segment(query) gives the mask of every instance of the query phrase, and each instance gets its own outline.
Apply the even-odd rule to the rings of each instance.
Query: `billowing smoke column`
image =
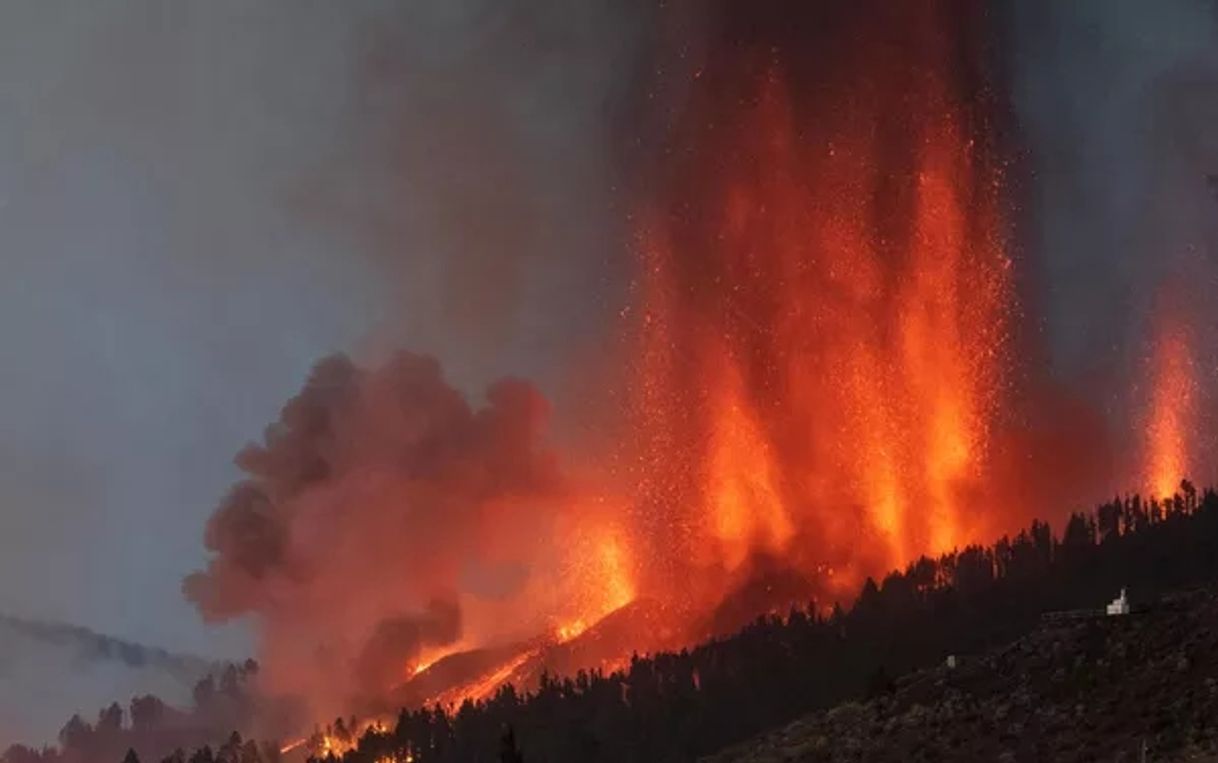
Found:
[[[674,166],[641,230],[636,400],[642,446],[631,464],[642,494],[641,527],[663,589],[693,580],[711,590],[689,591],[693,598],[720,596],[726,581],[750,573],[757,558],[777,559],[838,596],[856,590],[861,577],[995,532],[995,508],[976,501],[987,470],[995,410],[1002,400],[1012,288],[1001,213],[1002,173],[991,142],[980,51],[968,48],[978,21],[973,3],[874,3],[766,18],[764,12],[725,24],[732,32],[698,77],[688,117],[675,134]]]
[[[580,543],[586,533],[606,533],[592,509],[571,517],[569,508],[583,506],[566,483],[544,438],[547,405],[528,383],[507,379],[491,385],[483,407],[474,407],[442,378],[438,364],[429,358],[402,353],[375,370],[361,369],[342,356],[319,362],[301,393],[287,404],[261,444],[248,446],[236,459],[248,478],[234,487],[209,522],[205,542],[214,555],[207,569],[186,579],[185,591],[208,619],[256,615],[262,635],[263,678],[268,692],[308,696],[318,712],[343,712],[401,683],[440,652],[455,650],[463,640],[480,645],[498,639],[534,635],[558,616],[597,618],[622,603],[625,570],[618,548],[602,565],[596,540]],[[549,542],[556,531],[567,541],[561,549]]]

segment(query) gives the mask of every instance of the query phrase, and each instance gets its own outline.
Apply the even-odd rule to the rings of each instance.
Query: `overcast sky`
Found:
[[[1026,246],[1038,265],[1043,300],[1038,321],[1051,336],[1054,364],[1066,374],[1120,373],[1124,363],[1139,363],[1146,350],[1136,340],[1146,329],[1147,307],[1164,277],[1179,276],[1188,251],[1205,260],[1186,279],[1214,285],[1218,215],[1205,176],[1218,171],[1218,5],[1212,0],[1076,0],[1068,2],[1010,0],[1010,44],[1005,53],[1022,152],[1020,172],[1028,175],[1030,209],[1020,210],[1032,224]]]
[[[242,655],[252,644],[244,628],[207,629],[180,595],[180,577],[203,564],[202,524],[237,473],[230,460],[244,442],[259,435],[320,356],[340,349],[371,357],[397,344],[436,353],[470,390],[502,372],[545,376],[574,340],[600,323],[616,207],[605,109],[633,59],[631,27],[611,3],[538,2],[507,10],[496,2],[404,3],[350,2],[53,2],[9,0],[0,11],[0,611],[77,623],[118,636],[213,655]]]
[[[325,32],[320,18],[287,31],[271,16],[174,12],[166,4],[27,2],[0,7],[0,307],[0,610],[73,622],[131,638],[209,652],[243,649],[241,633],[206,634],[179,594],[180,576],[202,559],[201,524],[234,471],[229,462],[235,446],[255,435],[318,354],[352,344],[384,305],[374,274],[330,256],[339,242],[293,215],[285,200],[296,179],[321,165],[344,101],[339,85],[351,74],[341,29]],[[270,46],[299,53],[290,60],[262,54]]]

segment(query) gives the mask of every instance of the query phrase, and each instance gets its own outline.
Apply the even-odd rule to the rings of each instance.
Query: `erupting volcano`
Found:
[[[579,611],[559,624],[549,642],[522,641],[490,668],[448,679],[466,688],[445,697],[475,696],[504,679],[528,686],[544,668],[560,673],[586,666],[614,666],[629,652],[682,645],[733,630],[759,614],[818,599],[825,603],[852,598],[864,578],[989,536],[1001,527],[1000,511],[981,500],[997,407],[1003,402],[1012,289],[1003,218],[1001,164],[987,131],[989,102],[963,39],[942,8],[887,10],[883,25],[846,14],[835,22],[872,36],[831,44],[811,63],[773,47],[738,50],[722,64],[697,72],[687,114],[674,131],[674,157],[639,219],[637,279],[627,311],[628,424],[606,483],[625,496],[607,528],[573,543],[582,568]],[[436,690],[435,674],[420,674],[416,699]],[[618,610],[595,628],[595,618]]]
[[[497,742],[508,759],[641,761],[699,761],[758,732],[882,688],[885,713],[911,670],[970,677],[975,657],[1053,612],[1082,613],[1119,595],[1137,611],[1152,587],[1217,584],[1218,327],[1218,31],[1215,2],[1124,3],[949,0],[675,0],[604,3],[356,0],[237,14],[223,4],[169,19],[120,0],[82,24],[54,12],[0,11],[25,44],[8,46],[15,80],[0,159],[0,235],[11,253],[5,424],[2,609],[29,625],[0,646],[0,734],[60,748],[12,747],[0,763],[115,763],[264,763],[485,761]],[[79,623],[123,638],[73,640],[106,672],[59,687],[78,664],[44,620]],[[150,670],[144,642],[202,656],[185,673]],[[135,695],[85,718],[85,696],[128,693]]]
[[[483,698],[506,682],[528,689],[544,674],[622,667],[631,653],[679,647],[733,631],[761,614],[852,599],[865,578],[1007,532],[1018,520],[1015,502],[1030,495],[1036,444],[1052,438],[1012,422],[1016,303],[1003,160],[983,51],[974,46],[978,10],[946,1],[824,10],[814,47],[784,36],[784,20],[734,24],[695,72],[648,193],[637,200],[636,261],[622,328],[623,378],[607,378],[600,395],[625,394],[611,459],[560,458],[547,439],[545,403],[530,385],[511,379],[491,385],[484,407],[472,404],[443,378],[435,361],[405,353],[378,371],[335,358],[321,365],[266,438],[239,458],[251,479],[236,488],[212,521],[207,543],[218,554],[207,571],[188,580],[188,594],[212,617],[254,613],[262,619],[266,687],[311,698],[322,713],[358,707],[370,717],[396,707]],[[1170,330],[1160,340],[1151,429],[1155,491],[1178,482],[1187,464],[1180,422],[1191,414],[1188,340]]]

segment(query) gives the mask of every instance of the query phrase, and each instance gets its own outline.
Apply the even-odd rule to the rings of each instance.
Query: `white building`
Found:
[[[1110,616],[1122,615],[1126,615],[1130,613],[1130,608],[1126,593],[1126,589],[1122,588],[1119,596],[1106,606],[1106,614]]]

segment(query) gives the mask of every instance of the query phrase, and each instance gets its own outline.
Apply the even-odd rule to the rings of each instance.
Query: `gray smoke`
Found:
[[[1052,376],[1097,409],[1113,436],[1108,444],[1093,439],[1089,452],[1109,451],[1109,491],[1139,489],[1147,445],[1146,418],[1154,368],[1152,344],[1168,322],[1192,331],[1199,386],[1195,433],[1208,429],[1218,402],[1208,391],[1218,379],[1218,312],[1206,295],[1218,282],[1218,204],[1209,179],[1218,168],[1218,7],[1209,0],[1081,0],[1077,2],[1007,2],[1004,65],[1009,73],[1026,193],[1024,245],[1037,287],[1027,312],[1047,347]],[[1193,436],[1191,469],[1193,478],[1207,484],[1218,478],[1218,464],[1206,438]]]
[[[385,287],[391,300],[409,305],[409,322],[390,312],[378,327],[376,348],[408,347],[441,356],[459,379],[488,379],[504,373],[548,376],[576,345],[604,331],[627,253],[623,251],[626,217],[636,200],[624,196],[626,177],[614,160],[619,111],[638,83],[645,13],[632,3],[547,0],[512,4],[483,0],[389,4],[364,31],[358,87],[352,95],[357,136],[298,197],[299,207],[348,233],[353,249],[373,252],[379,269],[391,277]]]
[[[436,360],[401,352],[376,369],[359,368],[342,355],[323,360],[258,443],[247,446],[236,459],[247,476],[228,493],[208,523],[206,542],[213,555],[205,569],[186,578],[183,589],[207,619],[222,620],[249,614],[257,617],[266,687],[309,699],[315,708],[341,713],[357,697],[377,697],[404,679],[406,670],[425,648],[451,644],[463,635],[464,615],[453,594],[473,593],[477,599],[499,600],[515,591],[488,596],[467,582],[477,569],[527,570],[550,551],[545,529],[569,494],[562,471],[546,437],[547,404],[529,383],[505,378],[488,387],[483,400],[473,404],[446,381]],[[528,622],[525,608],[513,606],[513,623],[498,622],[494,636]]]
[[[1213,285],[1218,247],[1218,208],[1206,177],[1218,170],[1218,11],[1210,0],[1081,0],[1077,2],[1009,2],[1011,34],[1006,66],[1012,72],[1012,94],[1030,179],[1031,248],[1040,270],[1042,326],[1048,333],[1054,366],[1061,375],[1090,382],[1105,376],[1118,386],[1144,360],[1148,313],[1161,286],[1171,278]],[[1115,398],[1114,409],[1129,401]]]

